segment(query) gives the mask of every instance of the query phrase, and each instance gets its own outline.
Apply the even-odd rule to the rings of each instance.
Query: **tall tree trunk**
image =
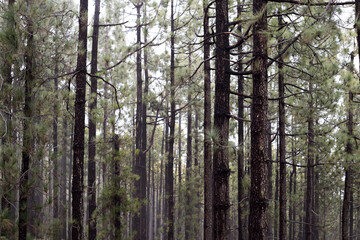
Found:
[[[121,206],[121,200],[120,196],[118,192],[120,188],[120,183],[119,185],[120,177],[119,154],[120,142],[119,137],[118,135],[114,135],[113,142],[114,140],[113,158],[114,170],[113,177],[114,191],[115,193],[113,197],[114,207],[114,220],[113,218],[114,223],[115,239],[122,239],[122,235],[121,216],[121,210],[120,212]]]
[[[181,122],[182,118],[181,117],[181,112],[179,112],[178,135],[179,133],[178,144],[178,170],[178,206],[177,217],[178,221],[177,228],[178,226],[177,233],[177,238],[181,238],[182,236],[183,225],[182,222],[182,211],[183,213],[182,204],[183,206],[182,197],[182,160],[181,162],[182,153],[181,155],[182,150],[182,146],[181,142],[182,140],[182,136],[181,131],[182,133]],[[185,220],[185,232],[186,230],[186,225],[187,223],[185,218]],[[185,212],[187,207],[185,203]]]
[[[193,214],[192,199],[194,198],[193,194],[192,179],[191,180],[192,174],[192,160],[193,156],[192,151],[192,120],[191,97],[191,91],[189,86],[188,90],[187,103],[188,103],[187,116],[187,139],[186,170],[186,197],[185,212],[186,210],[185,217],[185,239],[194,239],[193,230],[192,214]],[[189,70],[191,65],[191,54],[189,50],[189,60],[188,64]],[[191,78],[190,81],[191,83]]]
[[[174,204],[175,206],[174,197],[173,182],[174,178],[173,175],[174,155],[175,121],[175,50],[175,31],[174,8],[174,4],[173,0],[171,0],[171,42],[170,46],[171,50],[170,57],[170,115],[170,134],[168,138],[168,160],[166,166],[166,176],[165,183],[167,203],[167,230],[168,228],[167,236],[167,240],[174,240]]]
[[[272,181],[273,173],[272,175],[273,170],[272,149],[271,127],[271,123],[270,119],[267,123],[268,132],[267,147],[268,156],[267,169],[267,191],[266,189],[267,195],[267,199],[272,199],[273,197],[273,186]],[[271,210],[272,206],[269,206],[269,209],[266,214],[267,216],[267,239],[273,239],[273,222],[274,222]],[[269,119],[271,118],[269,115]]]
[[[89,128],[88,151],[88,187],[87,191],[88,197],[88,222],[87,222],[89,234],[88,235],[89,239],[96,239],[97,231],[97,223],[95,214],[96,206],[96,164],[95,160],[96,152],[96,122],[95,111],[97,107],[97,79],[95,76],[91,76],[91,93],[89,105]],[[97,71],[98,53],[98,44],[99,26],[100,4],[100,0],[95,0],[95,8],[94,21],[92,41],[91,62],[91,74],[95,75]]]
[[[350,226],[351,218],[350,220],[351,210],[352,182],[352,175],[353,169],[352,171],[351,161],[347,161],[345,168],[345,180],[343,205],[342,214],[342,240],[350,240],[352,235],[350,233]],[[352,91],[350,88],[349,92],[348,107],[348,119],[347,124],[348,136],[348,140],[346,148],[346,153],[347,157],[351,159],[354,154],[352,139],[354,137],[353,132],[353,100],[354,96]],[[351,54],[351,65],[354,61],[354,54]],[[345,84],[349,84],[349,89],[351,84],[347,83]]]
[[[66,208],[67,210],[66,194],[67,190],[66,186],[67,166],[68,143],[68,125],[67,116],[63,116],[63,131],[62,154],[61,163],[60,188],[60,205],[59,210],[61,222],[61,236],[60,234],[61,239],[66,239],[66,234],[67,230],[66,226],[67,222]]]
[[[196,177],[197,173],[199,176],[201,175],[199,163],[199,115],[199,111],[195,109],[195,119],[194,126],[195,130],[194,143],[194,167],[196,171],[197,172],[194,171]],[[201,189],[200,185],[198,181],[196,181],[194,185],[195,189],[194,190],[194,195],[196,192],[196,201],[192,204],[195,208],[193,215],[194,217],[192,218],[195,223],[201,222],[201,204],[200,199],[201,193]],[[199,225],[195,224],[193,228],[194,235],[194,239],[197,239],[196,236],[198,236],[198,239],[201,237],[200,229],[201,229]]]
[[[244,76],[239,74],[238,79],[238,116],[240,120],[238,123],[238,153],[237,157],[238,165],[238,194],[237,198],[238,204],[238,240],[245,240],[245,226],[243,216],[245,212],[245,206],[244,202],[245,196],[243,183],[244,175],[244,121],[241,119],[244,119]],[[239,19],[242,12],[242,4],[240,0],[237,0],[237,13]],[[243,71],[242,57],[240,54],[238,57],[238,70],[239,72]],[[238,29],[239,34],[241,34],[242,30],[240,23]],[[238,51],[241,52],[243,47],[242,44],[238,47]]]
[[[314,149],[315,145],[314,136],[314,130],[313,107],[313,101],[310,95],[309,105],[310,113],[307,121],[308,123],[308,149],[307,172],[307,185],[306,189],[305,208],[305,214],[306,212],[305,221],[305,240],[312,240],[313,238],[314,225],[313,224],[313,214],[314,192]],[[313,91],[312,92],[313,87],[312,83],[309,83],[309,94],[311,95]]]
[[[230,82],[230,76],[229,72],[230,68],[229,42],[228,27],[228,0],[216,0],[216,69],[214,115],[214,128],[217,133],[217,135],[214,141],[213,156],[214,165],[213,170],[214,181],[213,196],[213,209],[214,213],[213,232],[215,240],[225,240],[229,239],[229,210],[230,206],[229,189],[229,180],[230,172],[229,165],[228,148],[229,126],[229,104]]]
[[[145,82],[144,87],[144,91],[142,103],[142,151],[143,153],[141,161],[142,161],[142,166],[146,166],[146,153],[145,153],[147,146],[147,106],[148,102],[149,82],[148,57],[147,49],[144,49],[144,78]],[[151,152],[149,151],[148,174],[149,176],[148,181],[143,183],[144,187],[148,189],[147,206],[149,210],[146,212],[147,221],[144,226],[153,224],[151,220],[150,209],[151,209],[150,202],[150,198],[151,187],[153,188],[156,186],[152,185],[150,188],[151,178],[151,164],[150,160]],[[145,2],[143,14],[145,23],[148,21],[147,16],[147,3]],[[147,43],[147,39],[148,31],[147,27],[145,25],[144,34],[144,42]],[[150,239],[150,229],[148,229],[146,233],[146,239]],[[146,177],[146,171],[145,174]],[[154,204],[154,202],[151,203]]]
[[[72,194],[70,190],[72,185],[72,174],[71,174],[73,171],[73,155],[74,137],[74,127],[73,122],[70,127],[71,128],[70,139],[69,163],[69,168],[68,187],[69,191],[68,198],[68,207],[69,205],[68,214],[68,219],[70,219],[71,221],[72,211]],[[68,226],[68,239],[71,239],[72,237],[72,226],[69,221]]]
[[[266,170],[266,162],[268,158],[267,147],[267,111],[268,107],[267,90],[267,36],[266,32],[267,28],[267,21],[266,0],[253,0],[253,14],[259,18],[253,27],[253,62],[252,66],[253,84],[251,123],[251,173],[250,206],[249,229],[249,239],[254,239],[261,240],[266,238],[266,213],[268,206],[268,201],[265,194],[267,185]]]
[[[72,192],[72,240],[83,240],[83,192],[84,186],[83,184],[84,170],[83,166],[84,162],[84,145],[85,123],[85,112],[86,78],[86,66],[87,44],[87,33],[88,11],[88,0],[80,0],[79,30],[77,64],[76,87],[75,112],[74,141],[73,149],[74,153],[73,160],[73,169]]]
[[[208,0],[203,0],[204,18],[203,22],[204,28],[204,94],[204,239],[213,240],[213,232],[212,225],[213,221],[212,196],[213,179],[212,170],[212,158],[211,153],[212,151],[210,134],[211,130],[211,90],[210,67],[210,42],[209,25]]]
[[[314,187],[313,214],[313,219],[312,221],[314,226],[314,230],[313,231],[314,235],[313,239],[315,240],[319,240],[319,228],[320,224],[319,219],[319,197],[320,193],[319,184],[319,172],[317,168],[315,169],[314,170]],[[316,160],[315,164],[318,165],[319,163],[319,157],[320,156],[316,155]],[[318,122],[315,123],[318,124]]]
[[[146,210],[146,205],[144,202],[146,199],[146,185],[147,181],[146,168],[146,155],[143,153],[144,145],[146,149],[146,143],[142,142],[146,141],[146,132],[144,140],[143,130],[143,121],[146,121],[143,118],[143,113],[142,86],[142,81],[141,50],[137,51],[136,62],[137,88],[137,94],[136,117],[136,143],[135,164],[134,168],[135,172],[140,178],[135,181],[135,196],[140,202],[140,213],[133,216],[132,226],[135,233],[134,238],[135,240],[139,240],[146,239],[147,230],[146,221],[147,223]],[[139,48],[141,45],[141,28],[142,26],[140,22],[141,20],[141,9],[143,2],[137,1],[135,6],[137,10],[137,44]]]
[[[19,240],[27,240],[27,230],[29,225],[28,212],[28,196],[30,192],[29,172],[29,168],[33,152],[34,145],[34,141],[32,129],[33,117],[33,109],[34,105],[33,100],[33,90],[35,78],[34,73],[34,53],[35,49],[34,42],[34,36],[33,23],[31,17],[26,18],[26,30],[27,46],[25,50],[24,62],[25,64],[25,98],[23,112],[24,112],[23,129],[23,140],[22,157],[20,181],[19,206],[19,219],[18,228]],[[27,0],[27,6],[29,10],[32,8],[30,0]]]
[[[53,218],[56,219],[58,218],[59,195],[59,191],[58,166],[58,80],[56,77],[54,80],[54,87],[55,99],[53,107],[53,112],[54,116],[53,121],[53,154],[52,158],[53,162]],[[58,63],[56,59],[55,66],[55,75],[59,74],[58,73]],[[58,234],[56,230],[56,235]],[[57,52],[56,55],[57,57]]]
[[[279,240],[286,240],[287,235],[286,232],[286,207],[287,201],[286,180],[287,182],[286,175],[286,144],[285,133],[286,135],[285,129],[286,125],[285,114],[285,90],[283,68],[283,60],[280,56],[278,63],[278,84],[279,104],[278,109],[279,107],[279,146],[280,174],[280,181],[279,186],[280,184],[279,219]],[[278,16],[279,28],[283,28],[283,21],[281,16]],[[279,45],[279,52],[283,51],[282,50],[282,38],[278,39]]]

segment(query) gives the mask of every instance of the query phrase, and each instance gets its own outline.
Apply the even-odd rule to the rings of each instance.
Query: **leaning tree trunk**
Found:
[[[213,220],[212,201],[212,188],[213,184],[212,169],[212,158],[211,154],[212,150],[211,145],[211,139],[210,135],[211,129],[211,90],[210,67],[210,44],[209,23],[208,0],[203,0],[204,16],[203,24],[204,26],[204,92],[204,239],[213,240],[212,227]]]
[[[228,24],[228,0],[216,0],[216,60],[215,73],[216,77],[215,84],[214,124],[214,130],[218,133],[214,141],[213,156],[213,174],[214,178],[213,199],[213,209],[214,213],[213,232],[215,240],[225,240],[229,239],[229,210],[230,206],[229,189],[229,180],[230,172],[229,165],[228,148],[229,126],[229,104],[230,82],[230,75],[229,73],[230,67]]]
[[[83,191],[84,187],[83,182],[84,170],[83,166],[84,162],[84,145],[85,123],[85,108],[86,86],[86,66],[87,44],[88,0],[81,0],[80,3],[79,29],[77,61],[76,89],[75,108],[75,124],[74,128],[73,157],[73,168],[72,191],[72,240],[83,240]]]
[[[268,107],[267,90],[267,36],[266,32],[267,28],[267,21],[266,0],[253,0],[253,14],[258,17],[253,27],[253,62],[252,66],[253,84],[251,123],[251,176],[250,199],[249,235],[249,239],[255,239],[260,240],[265,239],[267,227],[266,220],[266,214],[268,206],[268,201],[265,194],[267,185],[266,163],[268,159],[267,146],[267,111]]]
[[[96,122],[95,111],[97,107],[97,78],[93,75],[97,73],[98,49],[99,21],[100,9],[100,0],[95,0],[95,10],[93,32],[92,41],[91,64],[91,92],[89,107],[89,128],[88,151],[88,187],[87,191],[88,195],[88,222],[87,222],[89,234],[88,235],[89,239],[96,239],[97,231],[97,223],[95,214],[96,206],[96,164],[95,160],[96,152]]]

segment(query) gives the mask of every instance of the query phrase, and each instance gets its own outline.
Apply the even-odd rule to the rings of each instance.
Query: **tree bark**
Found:
[[[121,214],[121,199],[119,194],[120,184],[119,185],[120,177],[119,155],[120,143],[119,137],[118,135],[114,135],[113,141],[114,141],[113,157],[114,171],[114,180],[113,178],[114,184],[114,191],[115,193],[113,197],[114,207],[114,220],[113,218],[114,224],[115,238],[116,240],[121,239],[122,239],[122,235]]]
[[[73,162],[72,196],[72,240],[83,240],[83,192],[84,186],[83,184],[84,170],[83,166],[84,162],[84,145],[85,123],[85,106],[86,84],[86,66],[87,44],[87,33],[88,11],[88,0],[80,0],[79,30],[77,64],[76,86],[75,109],[75,117],[73,152],[74,150]]]
[[[186,213],[185,218],[185,239],[194,239],[192,216],[194,210],[192,206],[193,190],[194,190],[191,182],[192,172],[192,160],[193,156],[192,151],[192,119],[191,96],[191,91],[189,86],[188,90],[188,94],[187,99],[188,103],[187,116],[187,143],[186,166],[186,200],[185,209]],[[191,65],[191,51],[189,51],[189,60],[188,64],[189,70]],[[190,80],[189,82],[191,82],[191,78]]]
[[[175,119],[175,50],[175,31],[174,8],[174,4],[173,0],[171,0],[171,42],[170,46],[171,50],[170,57],[170,121],[169,125],[170,129],[170,133],[168,139],[168,160],[166,166],[166,177],[165,182],[167,205],[167,230],[168,228],[167,236],[167,240],[174,240],[174,204],[175,206],[174,197],[173,183],[174,179],[173,175],[174,157]]]
[[[88,151],[88,187],[87,191],[88,197],[88,222],[87,222],[89,234],[88,235],[89,239],[96,239],[97,231],[97,222],[95,214],[96,206],[96,164],[95,160],[96,154],[96,122],[95,111],[97,107],[97,79],[94,75],[91,78],[91,93],[89,105],[89,128]],[[100,0],[95,0],[95,8],[94,21],[92,41],[91,62],[91,73],[92,75],[96,74],[97,70],[98,54],[99,20],[100,10]]]
[[[213,170],[214,181],[213,190],[213,209],[214,213],[213,232],[215,240],[225,240],[229,239],[229,210],[230,206],[229,191],[229,180],[230,172],[229,165],[228,148],[229,126],[229,104],[230,82],[230,76],[229,72],[230,68],[229,42],[228,27],[228,0],[216,0],[216,60],[215,73],[216,77],[215,84],[214,124],[214,128],[217,134],[217,135],[214,141],[213,156],[213,161],[214,165]]]
[[[345,163],[345,180],[343,205],[342,214],[342,240],[350,240],[352,236],[350,232],[351,227],[350,226],[351,218],[350,220],[351,214],[352,180],[352,172],[353,172],[351,164],[352,161],[347,160]],[[353,122],[353,101],[354,95],[351,89],[349,90],[348,109],[348,119],[347,123],[348,137],[349,138],[346,147],[346,152],[347,158],[352,159],[354,150],[353,143],[352,143],[354,135],[353,130],[354,123]],[[352,53],[351,58],[351,63],[352,65],[354,60],[354,56]]]
[[[312,114],[313,108],[313,103],[312,96],[310,96],[309,104],[310,114],[309,112],[308,123],[308,150],[307,173],[307,185],[306,189],[305,210],[306,214],[305,219],[305,240],[313,240],[313,232],[314,228],[313,223],[313,214],[314,192],[314,149],[315,145],[314,136],[314,127],[313,112]],[[312,83],[309,83],[309,94],[312,94],[312,87],[313,89]]]
[[[287,235],[286,232],[286,208],[287,202],[286,179],[286,144],[285,133],[286,135],[285,129],[286,125],[285,114],[285,90],[283,68],[283,60],[280,56],[278,64],[278,83],[279,105],[279,146],[280,174],[280,181],[279,186],[280,184],[279,219],[279,240],[286,240]],[[281,16],[279,16],[278,19],[280,29],[283,25],[283,21]],[[283,51],[282,50],[282,37],[278,40],[279,42],[279,52]]]
[[[63,132],[62,153],[61,164],[61,168],[60,183],[61,181],[60,190],[60,207],[59,209],[61,221],[61,237],[62,239],[66,239],[66,234],[67,230],[66,225],[67,221],[66,208],[67,203],[66,200],[66,195],[67,190],[66,186],[67,166],[68,143],[68,127],[67,116],[64,116],[63,121]]]
[[[136,57],[136,65],[137,87],[137,94],[136,117],[136,143],[135,164],[134,168],[135,172],[140,178],[135,181],[135,196],[140,202],[140,213],[133,216],[132,226],[135,233],[134,238],[135,240],[139,240],[146,239],[147,232],[147,228],[146,224],[147,220],[146,213],[146,206],[145,202],[146,198],[146,186],[147,182],[146,167],[146,155],[143,153],[144,145],[146,149],[146,132],[144,137],[143,121],[147,120],[143,118],[143,107],[142,84],[143,80],[142,79],[141,50],[138,50]],[[139,48],[141,44],[141,9],[143,2],[138,0],[135,6],[137,10],[137,44]]]
[[[266,177],[266,161],[268,160],[267,145],[267,111],[268,107],[267,90],[267,21],[266,0],[253,0],[253,14],[259,18],[253,27],[253,62],[252,66],[253,78],[253,97],[251,119],[251,176],[250,199],[249,235],[249,239],[255,239],[260,240],[265,239],[267,227],[266,226],[266,213],[268,206],[268,199],[266,199],[266,188],[268,184]]]
[[[34,142],[32,127],[33,109],[34,105],[32,96],[35,79],[34,72],[34,53],[35,49],[34,42],[34,36],[33,23],[30,16],[26,20],[26,30],[27,45],[24,58],[25,64],[25,98],[23,111],[24,115],[23,126],[23,140],[22,157],[20,181],[19,206],[19,219],[18,228],[19,240],[27,240],[27,230],[29,225],[28,212],[28,196],[30,191],[29,180],[29,168],[33,152]],[[31,8],[31,1],[27,0],[27,5],[30,10]]]
[[[245,196],[243,183],[244,175],[244,121],[240,120],[238,123],[238,153],[237,157],[238,165],[238,194],[237,198],[238,204],[238,240],[245,240],[245,226],[243,216],[245,212],[245,203],[244,205]],[[238,93],[239,91],[238,100],[238,115],[239,119],[244,119],[244,76],[239,74],[238,79]],[[240,0],[237,0],[237,13],[239,19],[242,12],[242,4]],[[243,71],[242,57],[240,54],[238,57],[238,71],[241,72]],[[240,23],[238,29],[239,34],[241,34],[242,30]],[[242,44],[238,47],[238,51],[241,52],[243,47]]]
[[[211,90],[210,67],[210,44],[209,23],[208,0],[203,0],[204,17],[203,21],[204,29],[204,91],[204,239],[213,240],[213,234],[212,225],[213,221],[212,196],[213,179],[212,170],[212,158],[211,154],[212,150],[210,133],[211,131]]]
[[[149,82],[148,59],[148,54],[147,49],[144,49],[144,80],[145,80],[143,97],[142,104],[142,153],[143,151],[141,162],[142,160],[142,166],[146,166],[146,153],[145,153],[147,146],[147,108],[148,102]],[[149,150],[148,173],[145,172],[145,177],[147,173],[149,177],[147,181],[143,182],[143,185],[148,192],[147,202],[147,206],[148,210],[146,214],[147,222],[144,223],[148,225],[154,224],[151,221],[150,208],[151,210],[150,201],[150,195],[151,187],[153,188],[156,186],[152,185],[150,188],[151,178],[151,165],[150,158],[151,154]],[[148,21],[146,13],[147,13],[147,3],[145,2],[143,14],[145,23]],[[148,30],[145,26],[144,33],[144,41],[147,45],[147,38]],[[150,239],[151,233],[149,227],[146,233],[146,239]]]
[[[55,99],[53,107],[53,112],[54,116],[53,121],[53,154],[52,158],[53,162],[53,218],[56,219],[58,218],[59,195],[59,189],[58,168],[58,102],[58,80],[56,77],[54,80],[54,87]],[[56,76],[58,73],[58,64],[56,59],[55,62],[55,70],[54,72]]]

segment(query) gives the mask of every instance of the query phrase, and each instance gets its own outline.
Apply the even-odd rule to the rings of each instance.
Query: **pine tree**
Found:
[[[79,32],[78,44],[77,61],[76,89],[75,110],[74,140],[73,145],[73,153],[72,194],[72,239],[77,240],[83,240],[83,193],[84,187],[83,183],[84,171],[84,145],[85,123],[85,105],[86,83],[86,66],[87,44],[87,33],[88,11],[88,0],[81,0],[80,3]]]

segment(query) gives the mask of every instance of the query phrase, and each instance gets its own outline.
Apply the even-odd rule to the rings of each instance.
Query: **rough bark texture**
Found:
[[[87,44],[88,0],[81,0],[80,3],[79,31],[77,64],[76,87],[75,110],[74,140],[73,145],[73,168],[72,191],[72,240],[83,240],[83,192],[84,186],[83,184],[84,170],[83,166],[84,162],[84,144],[85,122],[85,105],[86,83],[86,66]]]
[[[203,0],[204,16],[203,24],[204,26],[204,92],[204,239],[213,240],[212,227],[213,216],[212,205],[212,189],[213,185],[212,164],[212,155],[211,138],[209,135],[211,131],[211,90],[210,67],[210,49],[209,28],[208,5],[208,0]]]
[[[87,224],[89,233],[88,234],[89,239],[96,239],[97,231],[97,224],[96,217],[94,213],[96,209],[96,164],[95,160],[96,152],[96,128],[95,111],[97,107],[97,78],[93,76],[91,78],[91,88],[90,93],[91,93],[89,105],[89,128],[88,151],[88,187],[87,191],[88,205],[88,220]],[[92,41],[91,62],[91,74],[96,74],[97,70],[98,46],[99,24],[100,6],[100,0],[95,0],[95,8],[94,21]]]
[[[229,69],[230,71],[229,52],[228,48],[229,46],[228,23],[228,0],[216,0],[216,69],[214,115],[214,128],[217,134],[214,141],[213,152],[213,170],[214,182],[213,209],[214,213],[213,232],[215,240],[225,240],[229,239],[229,210],[230,206],[229,191],[229,177],[230,173],[228,151],[229,121],[229,105],[230,79]]]
[[[29,168],[33,151],[34,144],[34,140],[32,130],[32,125],[33,109],[34,105],[32,97],[33,93],[32,89],[34,86],[35,77],[34,74],[34,37],[33,24],[31,18],[27,18],[26,24],[27,34],[27,47],[25,51],[25,55],[24,59],[25,63],[25,98],[23,112],[24,112],[23,129],[23,144],[22,155],[21,172],[19,190],[19,219],[18,228],[19,240],[26,240],[27,234],[27,229],[29,224],[28,213],[28,197],[30,188],[29,181]],[[28,0],[27,3],[28,8],[31,9],[31,2]]]
[[[249,235],[249,239],[255,239],[260,240],[265,239],[267,227],[266,226],[266,213],[268,206],[268,200],[266,197],[267,180],[266,175],[266,162],[268,158],[267,147],[267,111],[268,107],[267,90],[267,68],[266,64],[267,56],[267,37],[266,32],[267,28],[266,9],[267,0],[253,0],[253,14],[259,18],[253,27],[253,62],[252,66],[253,76],[253,97],[251,119],[251,176],[250,199]]]
[[[173,175],[174,157],[175,119],[175,54],[174,50],[175,44],[175,30],[174,9],[174,5],[173,0],[171,0],[171,40],[170,72],[170,121],[169,125],[170,129],[170,133],[168,139],[168,160],[166,164],[165,188],[167,207],[167,216],[166,214],[167,221],[167,240],[174,240],[174,204],[175,206],[174,197],[173,183],[174,179]]]
[[[278,83],[279,105],[278,109],[279,113],[279,150],[280,170],[279,174],[280,180],[280,184],[279,182],[280,187],[279,216],[279,240],[286,240],[286,203],[287,199],[286,182],[286,154],[285,129],[286,125],[285,118],[285,90],[283,68],[283,61],[282,57],[279,58],[278,67],[279,74],[278,77]],[[279,28],[281,28],[283,24],[282,17],[278,17],[279,24]],[[283,51],[282,50],[282,44],[279,44],[279,52]],[[283,41],[280,37],[279,42]]]

